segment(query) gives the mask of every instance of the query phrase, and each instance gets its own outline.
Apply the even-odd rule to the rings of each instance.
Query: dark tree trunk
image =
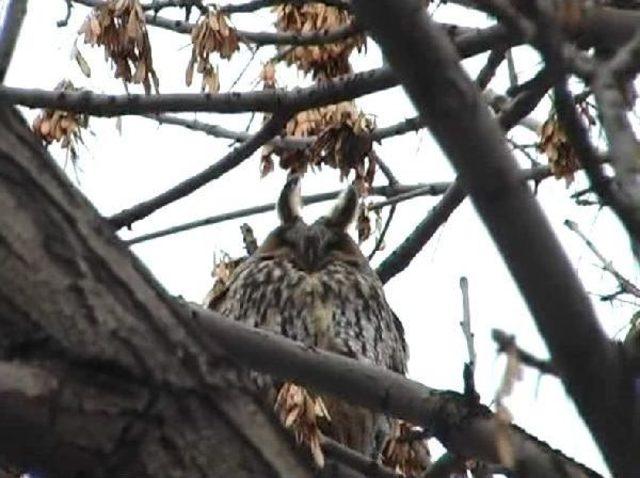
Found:
[[[271,416],[238,382],[236,374],[225,354],[190,331],[189,324],[175,311],[175,302],[153,279],[144,266],[134,258],[86,199],[74,188],[32,134],[16,110],[4,107],[0,112],[0,348],[0,461],[51,477],[100,476],[175,477],[313,476],[312,470]],[[215,363],[205,363],[205,351],[219,358]]]

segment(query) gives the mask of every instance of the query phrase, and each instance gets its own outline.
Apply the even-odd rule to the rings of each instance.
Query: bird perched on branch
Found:
[[[292,175],[285,185],[276,204],[280,225],[273,230],[259,248],[232,272],[224,287],[205,304],[230,319],[273,332],[318,348],[370,363],[402,374],[406,373],[407,351],[402,325],[387,303],[381,282],[347,231],[355,216],[358,205],[358,196],[354,187],[349,187],[342,193],[329,213],[311,224],[306,224],[301,216],[300,178]],[[394,458],[392,465],[401,469],[405,466],[397,462],[407,458],[392,445],[400,427],[387,417],[327,396],[320,396],[293,383],[275,384],[263,377],[272,393],[276,412],[285,426],[292,429],[299,441],[307,443],[317,463],[322,466],[324,460],[320,445],[320,437],[322,433],[368,456],[378,458],[384,446]]]

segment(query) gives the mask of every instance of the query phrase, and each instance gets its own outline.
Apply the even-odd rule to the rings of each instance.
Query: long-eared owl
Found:
[[[407,351],[401,324],[387,303],[381,282],[346,230],[353,220],[357,209],[358,197],[354,187],[349,187],[343,192],[330,212],[311,224],[306,224],[301,217],[300,178],[292,175],[285,185],[276,204],[281,224],[271,232],[261,246],[232,273],[223,292],[215,296],[208,305],[230,319],[271,331],[306,344],[380,366],[402,374],[406,371]],[[382,442],[389,436],[390,419],[325,396],[321,400],[329,418],[318,426],[323,433],[368,456],[374,456],[381,451]]]

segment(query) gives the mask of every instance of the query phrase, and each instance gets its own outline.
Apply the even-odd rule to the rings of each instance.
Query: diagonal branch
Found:
[[[558,367],[566,387],[602,449],[610,465],[622,476],[630,476],[638,447],[630,445],[631,428],[629,394],[631,383],[626,381],[615,348],[602,330],[587,295],[531,191],[519,183],[516,163],[509,151],[500,127],[488,112],[475,86],[462,69],[459,59],[446,36],[434,26],[416,0],[379,0],[375,2],[353,0],[358,21],[369,29],[397,74],[420,114],[429,120],[432,132],[460,175],[460,180],[497,245],[524,297]],[[562,284],[563,294],[557,294],[557,284]]]
[[[387,282],[406,268],[416,255],[424,246],[462,201],[465,196],[463,191],[457,179],[447,190],[440,202],[434,207],[416,227],[412,233],[376,268],[376,272],[383,283]]]
[[[291,115],[288,111],[282,111],[275,114],[248,140],[235,148],[221,159],[203,171],[171,188],[157,196],[118,213],[110,217],[109,221],[116,230],[125,227],[130,227],[132,223],[144,218],[158,209],[186,196],[213,180],[218,178],[234,168],[247,158],[279,132],[289,119]]]
[[[19,36],[23,21],[27,11],[27,0],[9,0],[6,5],[4,17],[0,32],[0,84],[4,83],[5,77],[11,61],[17,40]]]

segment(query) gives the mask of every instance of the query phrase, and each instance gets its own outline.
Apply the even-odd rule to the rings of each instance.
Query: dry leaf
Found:
[[[577,154],[567,138],[565,131],[559,123],[556,115],[552,114],[542,125],[540,129],[540,140],[537,148],[547,156],[551,171],[557,179],[564,178],[568,187],[574,179],[574,174],[581,166]]]
[[[77,147],[79,143],[83,143],[82,136],[82,130],[88,128],[89,116],[85,114],[57,110],[45,109],[33,120],[32,128],[35,134],[46,143],[49,144],[55,141],[60,142],[62,148],[66,149],[73,164],[76,165],[78,156]],[[62,80],[54,89],[54,91],[66,91],[75,92],[80,90],[67,80]]]
[[[78,33],[84,36],[84,44],[104,46],[105,58],[112,61],[115,66],[115,77],[119,78],[128,83],[142,83],[145,93],[150,94],[153,83],[154,91],[158,92],[159,81],[153,67],[151,47],[147,32],[144,13],[138,0],[111,0],[95,7],[85,20]]]
[[[305,73],[311,72],[314,79],[326,79],[350,73],[351,69],[348,59],[353,50],[361,51],[365,46],[366,36],[359,34],[334,43],[318,45],[299,46],[283,55],[284,60],[289,64],[294,64]],[[301,5],[290,3],[284,3],[273,8],[277,17],[275,25],[277,31],[292,33],[309,33],[319,31],[330,31],[350,25],[354,21],[353,17],[348,11],[321,3],[305,3]],[[279,47],[280,53],[284,53],[289,46]]]
[[[202,89],[212,93],[218,92],[220,87],[218,71],[210,62],[210,53],[217,52],[222,59],[230,59],[234,52],[239,49],[239,40],[235,29],[229,26],[227,17],[218,10],[212,9],[206,15],[202,15],[193,28],[191,33],[192,47],[192,53],[186,71],[185,80],[188,87],[192,84],[194,66],[197,72],[203,75]]]
[[[321,435],[319,421],[330,421],[329,415],[321,397],[313,394],[304,388],[289,382],[285,382],[278,392],[274,407],[278,417],[285,427],[292,430],[298,443],[305,443],[309,448],[317,466],[323,468],[325,461],[320,442]]]

